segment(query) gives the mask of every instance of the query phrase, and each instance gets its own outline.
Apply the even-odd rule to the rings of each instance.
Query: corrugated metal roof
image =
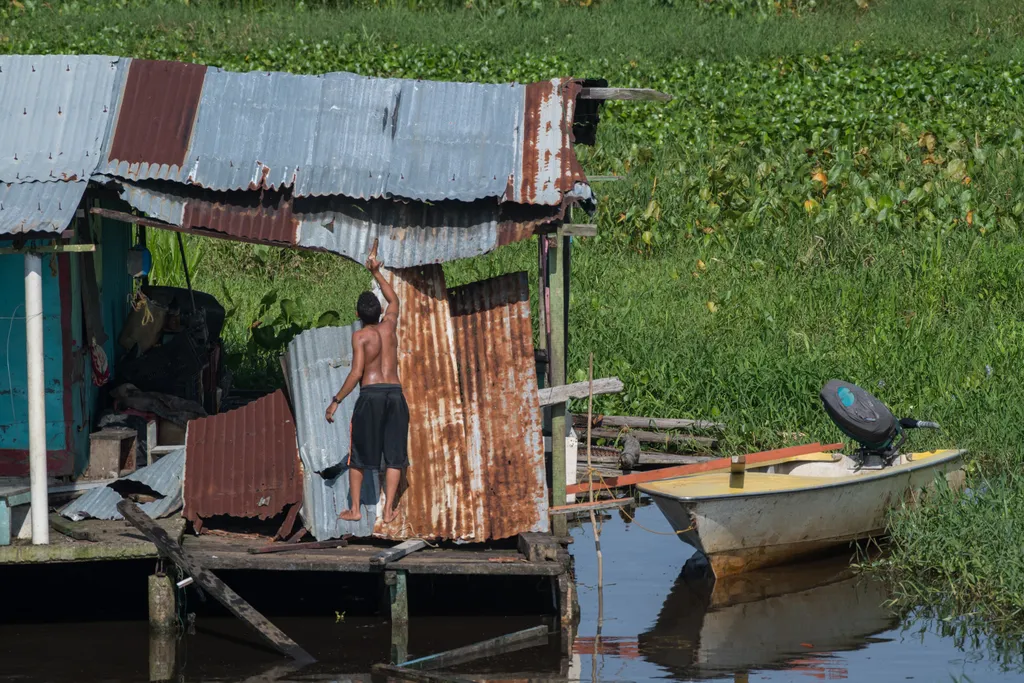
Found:
[[[115,95],[124,77],[124,67],[128,60],[106,56],[78,56],[0,55],[0,181],[11,182],[33,180],[44,181],[88,179],[101,161],[101,154],[113,117]]]
[[[283,391],[279,390],[236,410],[190,421],[186,433],[187,458],[184,481],[184,516],[200,528],[204,520],[217,515],[227,515],[235,517],[267,519],[281,513],[290,505],[298,505],[302,497],[302,480],[294,420]]]
[[[304,525],[317,540],[326,540],[343,537],[348,534],[358,537],[367,537],[372,535],[378,514],[378,502],[380,490],[380,480],[377,472],[371,472],[364,478],[361,493],[361,520],[354,522],[340,519],[339,514],[350,507],[348,468],[341,470],[337,476],[326,478],[319,473],[304,471],[303,507],[300,513]]]
[[[185,449],[181,448],[165,455],[151,465],[145,466],[109,485],[90,490],[60,510],[62,516],[77,521],[89,518],[105,520],[119,520],[123,518],[115,507],[122,498],[121,493],[144,492],[148,489],[163,497],[157,500],[141,504],[141,509],[154,519],[167,516],[179,509],[182,504],[182,484],[185,462]]]
[[[484,541],[475,518],[479,507],[472,478],[480,474],[472,472],[466,441],[466,429],[454,345],[454,334],[442,267],[426,266],[421,268],[391,271],[392,284],[401,303],[398,332],[400,377],[410,413],[409,440],[410,467],[406,471],[408,488],[399,494],[396,519],[387,525],[378,519],[375,534],[394,538],[422,537],[470,541]]]
[[[259,197],[250,193],[226,195],[209,191],[176,190],[171,183],[162,183],[159,188],[111,178],[120,186],[121,197],[135,208],[153,218],[202,234],[223,233],[225,237],[265,243],[285,244],[337,253],[362,263],[375,238],[380,240],[379,254],[384,263],[397,269],[479,256],[506,244],[530,238],[538,227],[557,219],[557,211],[545,208],[509,212],[494,201],[425,203],[384,200],[361,201],[335,197],[291,200],[278,195]]]
[[[30,182],[9,184],[0,182],[0,235],[22,234],[35,232],[60,233],[70,224],[81,201],[88,183],[84,180],[71,182]]]
[[[339,195],[359,199],[398,197],[423,201],[493,199],[531,205],[561,206],[575,182],[586,182],[571,146],[571,127],[577,84],[567,79],[528,85],[461,83],[369,78],[345,72],[313,76],[260,72],[239,73],[159,62],[132,62],[126,81],[116,127],[102,171],[129,179],[164,179],[219,191],[292,188],[295,197]]]
[[[506,538],[525,531],[547,531],[549,526],[543,438],[534,354],[527,273],[521,272],[478,282],[449,291],[467,434],[474,488],[478,491],[476,516],[484,538]]]

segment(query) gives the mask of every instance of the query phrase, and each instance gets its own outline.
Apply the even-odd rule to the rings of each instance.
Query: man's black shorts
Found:
[[[408,466],[407,444],[409,420],[408,407],[400,385],[394,384],[375,384],[361,388],[352,416],[351,435],[352,446],[349,465],[360,469],[403,468]]]

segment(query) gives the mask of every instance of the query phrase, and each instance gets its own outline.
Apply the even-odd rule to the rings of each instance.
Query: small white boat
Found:
[[[787,563],[854,541],[883,534],[888,510],[902,502],[912,502],[942,475],[957,489],[963,484],[962,459],[964,450],[942,450],[899,455],[890,465],[870,469],[862,466],[860,459],[824,453],[799,456],[784,463],[732,473],[725,470],[641,484],[639,490],[652,497],[680,538],[708,558],[716,577]]]

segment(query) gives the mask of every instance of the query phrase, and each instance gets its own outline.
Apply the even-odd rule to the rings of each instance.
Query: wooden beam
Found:
[[[549,515],[564,515],[594,510],[617,508],[634,501],[633,497],[623,497],[583,503],[571,504],[549,507]],[[597,490],[602,487],[596,481],[593,489]],[[589,490],[589,483],[580,485]]]
[[[370,558],[370,564],[376,566],[382,567],[391,562],[396,561],[412,553],[427,547],[426,541],[419,539],[410,539],[390,548],[383,550]]]
[[[565,284],[566,251],[569,239],[560,235],[550,241],[548,266],[549,270],[551,343],[548,350],[550,362],[551,392],[557,392],[566,382],[566,319],[567,297]],[[548,403],[541,401],[541,405],[551,405],[552,471],[551,505],[561,505],[566,503],[566,410],[565,399]],[[567,535],[567,529],[564,518],[555,518],[552,529],[556,535]]]
[[[601,176],[590,176],[586,179],[591,183],[602,182],[613,182],[627,179],[623,176],[607,175]]]
[[[639,460],[634,467],[669,466],[684,465],[701,463],[716,459],[712,455],[689,455],[659,452],[655,451],[641,451]],[[592,462],[597,465],[611,465],[618,467],[620,460],[620,455],[607,453],[603,448],[591,455]],[[586,463],[581,461],[580,466],[585,467]]]
[[[408,661],[403,664],[401,668],[423,671],[456,666],[483,658],[534,647],[547,642],[549,633],[547,626],[537,626],[473,644]]]
[[[117,509],[128,522],[144,534],[157,548],[161,555],[172,561],[204,590],[215,598],[237,617],[254,629],[259,635],[278,651],[299,662],[315,662],[314,658],[274,625],[211,572],[196,564],[175,541],[131,500],[123,499],[117,503]]]
[[[99,216],[132,224],[143,226],[176,231],[182,231],[181,227],[173,224],[145,217],[119,211],[97,207],[91,207],[89,213]]]
[[[564,236],[577,237],[595,237],[598,233],[598,226],[595,224],[566,224],[561,227],[561,232]]]
[[[538,391],[541,406],[553,405],[566,402],[571,399],[587,398],[589,386],[587,381],[545,388]],[[621,392],[624,388],[623,382],[616,377],[594,379],[593,386],[593,395],[616,393]]]
[[[670,430],[678,430],[687,431],[696,429],[721,431],[725,429],[725,424],[721,423],[701,420],[641,417],[605,415],[596,415],[593,421],[593,427],[625,427],[641,429]],[[586,415],[576,415],[575,419],[576,425],[586,428]]]
[[[651,101],[669,102],[673,99],[671,95],[647,88],[599,88],[593,87],[582,89],[579,95],[579,99],[592,100],[610,100]]]
[[[627,434],[632,436],[641,442],[668,445],[698,446],[708,448],[716,448],[717,440],[713,438],[681,434],[676,435],[638,430],[621,431],[613,428],[591,428],[591,438],[615,439]]]
[[[321,542],[303,543],[284,542],[276,543],[257,548],[249,548],[247,553],[254,554],[259,554],[289,552],[303,552],[317,550],[340,548],[348,545],[348,539],[336,539]]]
[[[729,470],[733,459],[725,457],[698,464],[667,468],[642,473],[638,473],[605,479],[603,488],[613,488],[721,470]],[[750,454],[745,455],[747,467],[759,466],[763,467],[800,456],[837,450],[844,446],[840,443],[825,445],[815,443]],[[569,493],[582,493],[589,490],[588,486],[576,485],[569,488]],[[595,483],[595,489],[599,488]]]
[[[52,245],[31,246],[20,248],[7,247],[5,248],[0,248],[0,255],[13,255],[29,253],[77,253],[96,252],[96,244],[50,244]]]

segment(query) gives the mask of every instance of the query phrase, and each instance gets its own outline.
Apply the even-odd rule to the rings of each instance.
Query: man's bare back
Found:
[[[386,498],[384,521],[388,524],[395,516],[394,506],[401,470],[408,466],[407,445],[409,414],[399,379],[397,328],[400,305],[398,298],[390,284],[380,272],[381,262],[376,259],[377,244],[376,240],[365,265],[374,277],[388,305],[382,317],[379,302],[371,292],[361,294],[357,303],[357,313],[364,326],[352,334],[352,365],[348,376],[326,411],[326,420],[332,424],[336,408],[359,384],[361,391],[352,414],[351,437],[352,449],[349,456],[350,478],[350,507],[339,515],[343,520],[356,521],[361,519],[360,491],[365,469],[377,470],[383,464],[385,468]]]

